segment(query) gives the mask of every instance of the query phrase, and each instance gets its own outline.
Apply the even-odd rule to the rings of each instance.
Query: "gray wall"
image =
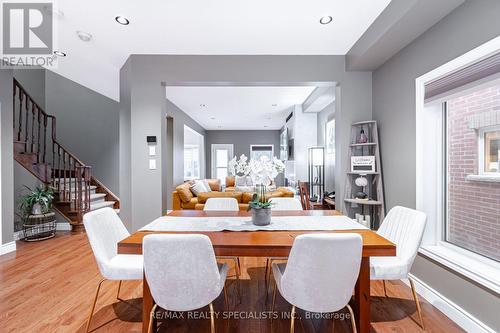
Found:
[[[120,111],[121,121],[120,134],[128,140],[120,140],[120,195],[130,199],[122,202],[121,210],[131,231],[136,230],[158,217],[162,212],[164,205],[162,185],[165,178],[161,173],[166,173],[161,164],[165,163],[164,157],[160,157],[157,170],[149,170],[147,162],[148,158],[145,137],[152,134],[163,138],[166,134],[164,122],[166,112],[165,85],[236,84],[244,85],[252,83],[267,84],[280,83],[285,84],[333,82],[338,82],[336,109],[338,113],[337,121],[338,145],[337,149],[339,170],[347,169],[347,161],[340,156],[346,156],[349,132],[344,130],[354,121],[370,119],[372,114],[371,72],[345,72],[345,56],[193,56],[171,55],[132,55],[121,69],[120,76]],[[162,139],[159,144],[158,150],[164,153]],[[342,188],[337,186],[337,194],[342,198]],[[337,179],[341,182],[340,171]]]
[[[168,100],[166,100],[167,104],[167,115],[173,118],[173,159],[174,163],[173,168],[173,186],[176,186],[184,182],[184,124],[205,137],[205,129],[180,109],[174,104]],[[165,140],[166,136],[162,136]]]
[[[1,167],[1,222],[2,234],[1,245],[13,241],[14,199],[13,195],[14,191],[14,187],[13,180],[14,176],[13,165],[13,136],[12,101],[13,71],[9,69],[0,69],[0,119]]]
[[[415,104],[415,79],[425,73],[500,35],[500,21],[497,16],[500,11],[500,2],[496,0],[469,0],[389,60],[373,74],[373,117],[379,122],[387,209],[397,205],[412,207],[416,206],[415,169],[416,162],[415,139],[416,135]],[[466,279],[450,271],[419,255],[411,272],[439,292],[494,329],[500,331],[500,319],[498,315],[500,307],[500,300],[498,296],[485,290]]]
[[[53,115],[57,118],[57,138],[66,148],[84,162],[92,167],[92,174],[119,197],[119,103],[50,71],[46,71],[46,91],[45,96],[46,112]]]
[[[206,137],[205,141],[206,147],[206,174],[207,178],[212,178],[211,171],[211,144],[234,144],[234,156],[238,157],[243,154],[250,158],[250,145],[255,144],[274,144],[274,155],[279,158],[280,148],[280,130],[210,130],[206,132]],[[283,185],[283,175],[280,175],[276,180],[278,186]]]
[[[14,76],[16,79],[25,89],[38,105],[45,109],[45,99],[46,69],[14,69]]]

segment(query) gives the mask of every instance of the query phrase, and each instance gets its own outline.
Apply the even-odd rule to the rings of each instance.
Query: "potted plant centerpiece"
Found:
[[[34,190],[33,190],[28,187],[24,186],[31,192],[21,197],[20,204],[20,209],[24,217],[31,215],[39,215],[47,213],[51,208],[54,197],[53,189],[49,187],[46,188],[42,186],[38,187]]]
[[[276,177],[279,174],[283,172],[285,167],[282,161],[281,161],[275,157],[271,160],[267,156],[263,156],[258,160],[251,159],[249,163],[249,174],[254,184],[256,184],[256,193],[254,193],[251,203],[249,202],[248,210],[252,211],[252,223],[259,226],[269,225],[271,221],[271,204],[266,197],[267,188]]]

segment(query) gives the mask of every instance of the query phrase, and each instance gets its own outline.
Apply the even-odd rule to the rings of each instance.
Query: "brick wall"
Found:
[[[452,243],[496,260],[500,262],[500,183],[490,183],[466,180],[466,175],[478,175],[478,144],[477,131],[469,127],[469,119],[475,115],[500,109],[500,86],[497,85],[448,101],[448,198],[449,215],[448,228],[448,240]]]

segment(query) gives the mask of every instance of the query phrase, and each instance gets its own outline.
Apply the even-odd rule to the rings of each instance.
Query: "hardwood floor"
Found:
[[[87,317],[97,284],[101,278],[99,274],[85,234],[69,234],[60,234],[53,239],[37,243],[17,242],[18,252],[0,256],[0,329],[1,333],[14,332],[46,333],[59,332],[84,332]],[[285,318],[274,319],[272,331],[270,319],[259,319],[270,306],[271,292],[266,306],[264,280],[264,260],[252,258],[242,258],[242,304],[236,304],[235,284],[229,282],[230,314],[247,319],[226,319],[228,313],[223,314],[224,306],[223,297],[219,297],[214,305],[219,315],[216,324],[217,332],[289,332],[289,320]],[[119,296],[128,302],[116,301],[118,282],[105,281],[103,285],[91,328],[92,332],[141,332],[141,282],[131,281],[124,282]],[[389,298],[383,297],[382,283],[372,283],[372,332],[421,332],[416,322],[418,318],[410,289],[400,281],[387,283]],[[209,332],[209,317],[207,308],[191,314],[191,318],[187,319],[188,314],[183,314],[185,320],[173,316],[159,324],[159,332]],[[460,328],[427,302],[421,299],[426,332],[464,332]],[[307,318],[308,314],[299,310],[295,333],[331,332],[333,320]],[[278,295],[275,309],[285,317],[291,309],[288,303]],[[349,320],[336,319],[334,332],[352,332]],[[336,317],[344,317],[347,311],[341,311]],[[196,320],[195,315],[203,318]]]

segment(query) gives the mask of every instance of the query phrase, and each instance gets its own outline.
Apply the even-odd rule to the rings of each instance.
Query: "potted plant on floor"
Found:
[[[31,215],[39,215],[47,213],[50,211],[54,197],[53,189],[49,187],[40,186],[33,190],[26,186],[25,186],[29,191],[29,193],[21,197],[20,204],[20,209],[24,217]]]
[[[283,172],[285,167],[282,161],[281,161],[275,157],[272,160],[265,156],[264,156],[257,160],[251,160],[249,163],[250,176],[254,184],[257,184],[256,189],[251,202],[249,202],[248,210],[252,211],[252,223],[259,226],[269,225],[271,221],[271,203],[266,199],[267,188],[276,177],[279,174]]]

